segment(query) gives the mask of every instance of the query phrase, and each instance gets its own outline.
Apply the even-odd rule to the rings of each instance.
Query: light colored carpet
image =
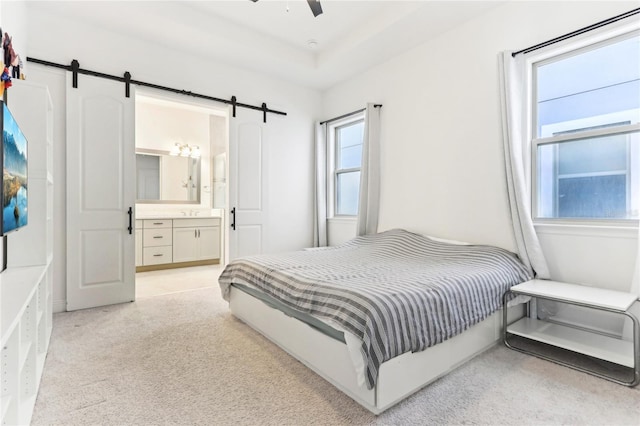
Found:
[[[354,424],[407,425],[480,424],[557,425],[640,425],[640,388],[631,389],[510,350],[501,345],[496,346],[377,417],[370,413],[267,340],[231,315],[217,288],[205,288],[141,299],[137,302],[55,315],[51,345],[32,423],[70,425],[154,425],[158,424],[247,425],[331,425]]]

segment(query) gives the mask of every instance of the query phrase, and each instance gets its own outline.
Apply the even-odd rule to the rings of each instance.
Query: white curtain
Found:
[[[638,230],[637,251],[635,267],[630,288],[630,292],[638,296],[638,300],[629,310],[630,313],[634,315],[640,320],[640,222],[638,225]],[[626,317],[623,332],[623,338],[626,340],[633,341],[633,329],[632,322]]]
[[[640,221],[639,223],[638,230],[638,234],[637,255],[634,274],[631,287],[630,292],[637,295],[640,301]],[[637,313],[640,315],[640,312]]]
[[[316,122],[315,143],[315,184],[314,189],[315,193],[314,202],[314,222],[313,243],[314,247],[323,247],[327,246],[327,155],[327,124],[321,124]]]
[[[368,103],[366,107],[361,171],[359,200],[357,222],[357,236],[372,234],[377,232],[379,212],[380,184],[380,107],[375,107],[374,104]]]
[[[550,279],[548,267],[533,225],[530,204],[530,193],[525,177],[525,170],[529,170],[530,158],[529,150],[525,148],[527,144],[526,118],[525,63],[521,56],[512,57],[511,52],[504,52],[499,56],[503,139],[509,202],[513,227],[519,255],[525,265],[535,271],[537,278],[544,279]]]

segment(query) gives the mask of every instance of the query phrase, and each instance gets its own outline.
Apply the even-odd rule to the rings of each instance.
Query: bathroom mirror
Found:
[[[170,155],[168,151],[144,149],[136,148],[137,203],[176,204],[200,204],[200,158],[177,156]]]

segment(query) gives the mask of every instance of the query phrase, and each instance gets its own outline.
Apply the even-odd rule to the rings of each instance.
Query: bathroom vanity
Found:
[[[152,270],[214,264],[220,263],[221,253],[221,217],[186,217],[146,217],[136,220],[136,271],[140,272]]]
[[[219,263],[222,256],[222,209],[212,208],[211,163],[208,144],[202,143],[202,156],[195,157],[180,155],[176,156],[170,151],[160,149],[160,144],[155,149],[136,147],[137,191],[135,220],[136,244],[136,271],[141,272],[153,270],[215,264]]]

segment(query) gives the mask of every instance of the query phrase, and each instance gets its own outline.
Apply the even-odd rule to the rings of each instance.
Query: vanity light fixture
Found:
[[[187,144],[182,144],[176,143],[170,152],[170,155],[188,157],[199,158],[201,154],[199,146],[191,146]]]
[[[181,147],[182,146],[178,143],[176,143],[173,147],[170,152],[170,155],[175,156],[176,156],[180,155]]]

